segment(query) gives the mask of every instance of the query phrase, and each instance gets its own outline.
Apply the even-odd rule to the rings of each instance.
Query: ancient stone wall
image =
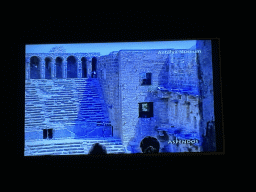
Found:
[[[63,62],[62,67],[63,78],[67,78],[67,59],[70,55],[75,57],[77,66],[77,78],[81,78],[82,74],[82,57],[86,58],[87,72],[90,78],[92,69],[92,57],[97,57],[97,77],[103,92],[104,102],[106,105],[110,120],[113,127],[113,136],[116,138],[121,138],[126,149],[130,150],[129,147],[133,145],[137,147],[137,152],[139,152],[138,146],[140,142],[144,137],[149,136],[158,137],[158,128],[164,126],[169,128],[171,127],[182,128],[193,131],[198,131],[200,126],[199,97],[199,88],[197,56],[201,53],[187,52],[180,50],[176,53],[171,50],[121,50],[117,52],[112,52],[108,55],[98,57],[100,53],[74,53],[76,54],[64,53],[26,54],[26,79],[30,80],[30,58],[34,56],[39,58],[40,78],[45,79],[45,58],[50,58],[51,73],[52,79],[56,79],[56,58],[61,57]],[[159,90],[166,90],[165,94]]]
[[[119,88],[119,73],[118,52],[113,52],[108,55],[104,56],[101,56],[98,62],[98,74],[97,78],[99,78],[100,83],[102,87],[103,91],[104,98],[107,106],[110,117],[111,122],[111,126],[113,126],[113,136],[117,138],[121,138],[121,109],[120,96],[121,94]]]
[[[56,79],[52,80],[40,79],[26,80],[25,85],[25,140],[43,139],[43,129],[53,129],[53,138],[66,138],[84,136],[92,137],[99,136],[111,136],[111,128],[99,126],[98,122],[109,121],[108,114],[104,111],[105,105],[101,92],[102,92],[98,79],[94,78],[75,78],[71,79]],[[104,133],[102,134],[102,129]]]
[[[125,146],[129,145],[133,142],[140,142],[145,136],[152,135],[157,136],[156,126],[167,121],[168,121],[167,114],[167,99],[162,99],[157,97],[157,87],[160,85],[167,84],[168,80],[167,78],[168,70],[168,55],[160,55],[157,50],[142,50],[136,51],[121,50],[119,53],[119,71],[120,75],[119,77],[121,97],[122,117],[122,139]],[[139,103],[143,102],[153,102],[153,117],[147,118],[139,118]],[[141,85],[141,78],[145,78],[145,73],[151,73],[151,81],[150,85]]]
[[[171,126],[179,128],[186,129],[192,131],[199,131],[199,122],[200,118],[199,111],[199,100],[198,96],[196,96],[185,94],[171,93],[170,99],[168,101],[168,118]]]
[[[67,59],[71,56],[73,56],[75,60],[76,72],[76,78],[81,78],[82,76],[82,58],[85,58],[86,60],[87,76],[90,76],[92,71],[92,58],[95,57],[98,61],[100,54],[101,53],[26,53],[25,58],[26,68],[26,79],[32,79],[31,72],[31,67],[32,63],[31,58],[36,57],[38,60],[38,66],[36,66],[38,71],[39,71],[40,75],[34,79],[45,79],[45,74],[47,74],[46,69],[46,67],[48,67],[50,71],[51,75],[51,79],[55,79],[56,77],[57,70],[56,66],[57,60],[55,59],[59,58],[62,60],[61,65],[62,73],[61,75],[64,79],[68,77],[68,69],[67,65],[68,63]],[[47,61],[47,59],[49,63],[46,65],[50,66],[45,66]]]
[[[198,75],[200,95],[199,105],[201,119],[200,124],[200,134],[204,139],[202,147],[202,151],[215,151],[216,149],[215,132],[215,128],[214,123],[215,125],[214,104],[213,81],[212,51],[211,42],[210,40],[199,40],[198,42],[197,40],[196,48],[202,50],[202,53],[198,53],[197,55],[198,71]]]
[[[196,57],[196,53],[189,53],[191,52],[186,53],[185,50],[177,50],[177,52],[170,54],[169,55],[169,70],[168,83],[168,87],[172,89],[179,89],[185,91],[189,91],[193,94],[198,94],[198,81],[197,68]]]

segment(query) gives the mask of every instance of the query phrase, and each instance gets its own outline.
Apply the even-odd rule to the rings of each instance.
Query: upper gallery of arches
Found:
[[[45,79],[51,79],[51,68],[52,66],[51,65],[53,61],[53,58],[49,57],[46,57],[45,60]]]
[[[69,56],[67,59],[67,78],[77,78],[77,58],[74,56]]]
[[[70,56],[74,56],[75,57],[77,61],[81,61],[81,60],[84,56],[87,59],[92,59],[93,57],[97,57],[96,58],[100,56],[100,53],[98,52],[95,52],[91,53],[26,53],[25,56],[28,62],[31,57],[35,56],[41,61],[43,61],[48,57],[53,59],[54,62],[58,56],[64,60],[68,60],[66,59]]]
[[[30,78],[33,79],[39,79],[41,78],[40,73],[40,66],[41,68],[40,63],[40,59],[38,57],[34,56],[33,56],[31,57],[30,58]]]

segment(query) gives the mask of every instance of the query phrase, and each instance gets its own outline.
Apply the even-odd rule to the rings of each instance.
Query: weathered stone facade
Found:
[[[184,129],[187,133],[191,132],[198,137],[199,124],[198,103],[198,85],[197,74],[196,53],[159,54],[159,50],[121,50],[118,52],[113,52],[106,56],[101,56],[99,60],[99,67],[101,70],[98,77],[103,87],[104,96],[107,103],[111,121],[114,128],[114,136],[121,138],[125,147],[129,150],[135,152],[140,152],[139,144],[144,137],[149,136],[157,138],[161,129],[166,132],[169,129]],[[139,103],[153,102],[153,117],[147,118],[139,118]],[[151,81],[149,85],[141,85],[141,74],[151,73]],[[184,50],[178,50],[181,52]]]
[[[82,67],[82,62],[85,64],[87,77],[88,76],[90,76],[92,71],[92,59],[94,58],[98,59],[101,53],[50,53],[27,53],[26,56],[25,60],[26,64],[26,80],[33,79],[45,79],[45,76],[47,72],[46,64],[50,66],[47,68],[49,68],[51,75],[50,79],[56,79],[57,70],[57,66],[58,62],[60,64],[61,72],[61,78],[66,79],[64,78],[69,78],[68,75],[68,59],[72,57],[73,59],[74,57],[74,62],[76,69],[76,78],[82,78],[82,72],[83,74]],[[31,71],[33,64],[32,58],[37,58],[37,66],[36,66],[39,73],[39,77],[37,78],[31,78],[31,75],[32,71]],[[60,60],[60,62],[57,61]]]
[[[215,151],[216,149],[215,132],[215,126],[214,103],[213,81],[212,56],[211,40],[200,40],[202,41],[197,41],[196,46],[196,48],[202,50],[201,54],[197,54],[198,77],[200,94],[199,95],[199,101],[200,99],[199,107],[199,111],[201,118],[199,125],[200,129],[199,131],[201,136],[202,136],[202,151]]]
[[[101,118],[105,121],[110,121],[112,129],[107,135],[121,140],[126,153],[141,153],[140,144],[144,137],[150,136],[158,139],[160,143],[160,152],[201,151],[200,144],[202,124],[200,109],[200,92],[197,57],[201,54],[201,50],[197,51],[179,50],[170,49],[168,50],[123,50],[112,52],[108,55],[100,56],[100,53],[56,53],[26,54],[26,83],[36,81],[30,78],[31,72],[32,57],[35,56],[39,58],[36,64],[39,68],[40,79],[45,79],[47,73],[45,67],[50,65],[51,75],[50,81],[56,81],[56,75],[57,57],[61,58],[62,80],[68,79],[68,64],[73,63],[67,58],[74,57],[75,68],[69,68],[77,71],[75,76],[69,78],[86,79],[91,78],[91,73],[95,68],[98,76],[95,81],[99,82],[98,90],[97,94],[103,95],[98,98],[102,101],[100,110],[106,115]],[[71,137],[77,133],[88,133],[83,131],[88,125],[82,125],[84,120],[88,123],[87,116],[82,116],[78,131],[73,128],[63,127],[69,135]],[[178,139],[182,140],[189,139],[197,139],[198,142],[190,144],[186,143],[172,144],[169,142]],[[74,97],[73,103],[78,103],[72,107],[77,107],[77,114],[73,114],[79,118],[79,104],[80,100]],[[86,77],[84,74],[83,65],[86,65]],[[77,89],[76,82],[72,80],[75,90]],[[47,127],[47,123],[39,125]],[[93,123],[88,126],[97,126]],[[93,65],[92,59],[96,61]],[[213,78],[210,74],[209,79]],[[72,88],[68,91],[72,92]]]

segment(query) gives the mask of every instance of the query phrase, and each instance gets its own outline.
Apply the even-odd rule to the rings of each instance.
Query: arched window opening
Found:
[[[96,71],[97,69],[97,65],[96,67],[97,63],[97,59],[98,58],[94,57],[92,59],[92,71]]]
[[[154,137],[148,136],[144,138],[140,143],[140,147],[143,153],[158,153],[160,148],[160,144],[158,140]]]
[[[40,79],[40,59],[38,57],[34,56],[30,58],[30,79]]]
[[[82,62],[82,78],[87,78],[87,72],[86,59],[84,56],[81,60]]]
[[[45,79],[51,79],[51,58],[47,57],[46,59],[45,57]]]
[[[67,78],[77,78],[77,65],[76,58],[73,56],[69,56],[67,59]]]
[[[63,68],[62,65],[63,67],[63,59],[61,57],[57,57],[56,60],[56,78],[59,79],[63,78],[62,72]]]

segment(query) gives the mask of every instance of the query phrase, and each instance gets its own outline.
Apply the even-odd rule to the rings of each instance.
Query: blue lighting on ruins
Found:
[[[164,41],[142,42],[133,42],[111,43],[88,43],[66,44],[36,44],[26,45],[26,53],[42,53],[57,52],[78,53],[99,52],[101,56],[102,55],[107,55],[112,52],[114,51],[118,51],[124,49],[130,50],[132,49],[136,50],[149,49],[189,49],[194,46],[195,46],[196,42],[196,40],[185,40],[183,41]]]
[[[42,155],[92,154],[96,151],[119,154],[126,153],[156,153],[167,152],[171,153],[180,152],[200,152],[202,140],[201,132],[200,91],[198,57],[204,51],[196,51],[196,41],[131,42],[123,43],[65,44],[26,45],[26,57],[25,61],[26,69],[25,92],[25,156]],[[212,68],[211,63],[209,63],[209,70]]]

